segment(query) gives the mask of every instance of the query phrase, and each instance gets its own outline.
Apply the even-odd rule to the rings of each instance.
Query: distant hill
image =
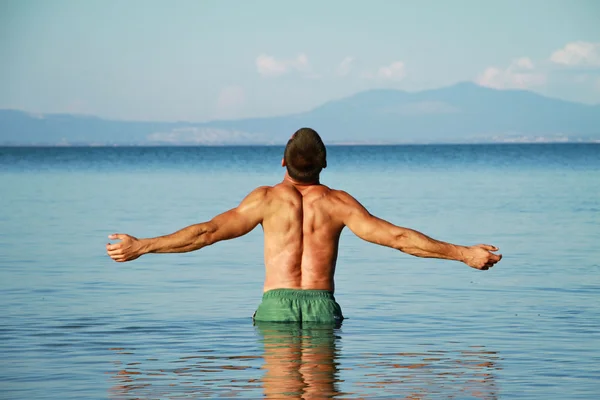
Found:
[[[283,144],[295,130],[306,125],[322,133],[326,143],[469,143],[525,141],[600,141],[600,105],[587,105],[549,98],[532,92],[520,90],[497,90],[478,86],[471,83],[462,83],[449,87],[418,92],[408,92],[396,90],[369,90],[340,100],[330,101],[308,112],[278,117],[215,121],[202,123],[184,122],[136,122],[108,120],[95,117],[61,114],[36,114],[12,110],[0,110],[0,145],[106,145],[263,144]]]

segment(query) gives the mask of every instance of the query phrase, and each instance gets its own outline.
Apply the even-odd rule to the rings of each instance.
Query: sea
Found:
[[[403,145],[399,146],[330,146],[322,183],[351,193],[374,215],[445,241],[466,245],[483,243],[498,246],[504,259],[489,271],[478,271],[458,262],[419,258],[362,241],[346,229],[342,234],[337,267],[335,296],[347,318],[340,326],[281,324],[254,325],[251,317],[261,299],[264,274],[261,227],[243,237],[185,254],[147,255],[128,263],[114,263],[104,252],[112,232],[147,238],[167,234],[235,207],[254,187],[279,183],[285,174],[281,164],[283,147],[0,147],[0,399],[137,399],[256,398],[299,399],[600,399],[600,144],[568,144]]]

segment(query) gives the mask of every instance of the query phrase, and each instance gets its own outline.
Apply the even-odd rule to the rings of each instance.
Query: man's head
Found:
[[[283,166],[287,166],[288,175],[296,181],[304,183],[318,182],[321,170],[327,166],[326,159],[326,148],[317,132],[309,128],[301,128],[291,137],[286,146],[284,154]]]

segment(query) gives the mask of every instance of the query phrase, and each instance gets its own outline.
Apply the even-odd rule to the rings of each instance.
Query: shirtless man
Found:
[[[140,239],[124,234],[113,234],[108,238],[122,240],[106,246],[108,255],[117,262],[131,261],[147,253],[180,253],[194,251],[221,241],[236,238],[248,233],[261,223],[264,233],[265,277],[263,299],[254,316],[257,321],[295,322],[300,321],[325,322],[340,322],[343,318],[341,309],[334,297],[334,278],[340,234],[346,226],[359,237],[369,242],[393,248],[415,256],[460,261],[475,269],[486,270],[494,266],[503,256],[492,253],[499,249],[492,245],[461,246],[438,241],[414,230],[398,226],[372,215],[348,193],[319,184],[320,171],[326,167],[326,149],[319,135],[311,128],[301,128],[287,142],[281,167],[287,167],[283,182],[271,187],[259,187],[250,193],[237,207],[215,217],[210,221],[189,226],[169,235],[154,238]]]

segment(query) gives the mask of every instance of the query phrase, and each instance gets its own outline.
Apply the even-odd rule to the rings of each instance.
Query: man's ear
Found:
[[[282,158],[281,165],[282,167],[286,167],[286,165],[285,158]]]
[[[327,161],[325,160],[323,168],[326,168],[327,166]]]

